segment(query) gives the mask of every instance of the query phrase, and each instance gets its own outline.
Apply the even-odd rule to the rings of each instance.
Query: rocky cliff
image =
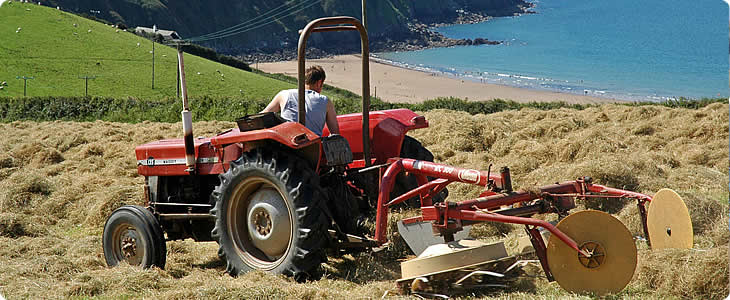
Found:
[[[64,10],[91,15],[115,23],[123,23],[129,27],[142,26],[151,27],[155,24],[161,29],[175,30],[184,38],[192,38],[244,23],[238,34],[201,43],[228,54],[239,54],[255,52],[269,53],[294,48],[298,39],[297,31],[312,19],[328,16],[347,15],[361,17],[361,1],[343,0],[298,0],[234,1],[210,0],[43,0],[42,5],[59,6]],[[480,21],[487,17],[512,15],[524,12],[531,5],[523,0],[367,0],[368,26],[372,48],[376,51],[408,46],[419,47],[442,43],[442,38],[428,33],[423,25]],[[355,33],[326,33],[316,35],[309,45],[322,49],[329,53],[349,52],[360,47]]]

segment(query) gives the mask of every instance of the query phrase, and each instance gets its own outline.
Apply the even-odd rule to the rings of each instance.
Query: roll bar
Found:
[[[370,151],[369,126],[369,113],[370,101],[369,92],[370,88],[369,75],[369,42],[366,30],[359,20],[352,17],[342,16],[337,17],[327,17],[314,20],[307,24],[303,30],[300,30],[300,36],[298,44],[298,75],[299,123],[305,126],[306,116],[305,91],[305,77],[306,43],[311,33],[316,32],[339,31],[358,31],[361,39],[362,71],[362,122],[363,150],[366,167],[371,165]]]

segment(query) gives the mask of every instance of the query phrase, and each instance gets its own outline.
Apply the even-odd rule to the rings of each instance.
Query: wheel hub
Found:
[[[131,265],[140,265],[145,257],[144,241],[140,240],[138,230],[132,226],[124,224],[117,228],[114,234],[114,238],[118,243],[114,252],[119,261],[126,260]]]
[[[254,215],[252,222],[255,224],[256,230],[260,235],[264,236],[268,235],[271,231],[271,218],[267,210],[258,210]]]
[[[136,252],[137,248],[136,243],[136,239],[128,236],[127,236],[122,239],[122,244],[121,248],[124,255],[126,259],[136,256]]]
[[[271,258],[281,257],[289,246],[291,231],[291,223],[286,205],[280,194],[275,190],[271,188],[264,188],[252,193],[247,211],[248,229],[251,241],[256,248]]]
[[[590,257],[587,257],[580,253],[578,253],[578,258],[581,264],[585,267],[590,269],[597,268],[602,265],[605,259],[605,249],[599,242],[589,241],[585,242],[579,246],[579,249],[584,251],[590,255]]]

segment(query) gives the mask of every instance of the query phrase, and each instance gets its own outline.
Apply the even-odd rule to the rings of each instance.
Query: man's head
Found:
[[[305,84],[309,86],[313,90],[318,91],[316,92],[321,92],[322,87],[326,76],[324,69],[319,65],[315,65],[310,67],[306,69],[305,74]]]

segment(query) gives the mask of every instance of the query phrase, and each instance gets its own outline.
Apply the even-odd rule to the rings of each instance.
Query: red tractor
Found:
[[[424,290],[424,285],[455,287],[482,286],[490,278],[505,277],[496,265],[514,261],[515,256],[508,257],[503,245],[456,241],[456,233],[464,233],[464,227],[483,222],[498,222],[524,225],[530,244],[548,280],[555,280],[569,292],[618,293],[632,279],[637,262],[636,244],[630,231],[616,218],[600,211],[587,210],[571,213],[576,200],[599,198],[609,201],[620,198],[636,201],[646,241],[654,248],[691,248],[693,244],[692,224],[686,205],[675,191],[662,189],[653,196],[594,184],[589,176],[545,186],[530,191],[513,191],[509,169],[503,167],[499,173],[454,167],[431,162],[434,158],[420,143],[405,135],[409,130],[428,127],[426,118],[406,109],[369,112],[369,59],[367,34],[360,22],[352,17],[333,17],[312,21],[301,32],[298,51],[299,91],[299,123],[286,122],[272,113],[248,116],[238,120],[238,127],[209,138],[193,138],[190,114],[188,110],[182,56],[179,52],[183,98],[183,139],[160,140],[137,147],[138,172],[145,177],[145,207],[125,206],[115,210],[104,225],[103,246],[107,263],[112,266],[124,260],[134,265],[165,267],[166,240],[191,238],[197,241],[218,241],[219,254],[227,263],[226,271],[234,276],[254,269],[305,278],[326,258],[325,251],[360,251],[386,244],[389,208],[419,198],[421,215],[399,221],[399,233],[419,257],[401,264],[403,278],[397,282],[415,292]],[[305,127],[304,78],[306,40],[312,32],[358,30],[362,43],[363,113],[338,116],[341,135],[319,137]],[[477,198],[456,202],[443,202],[446,186],[452,183],[474,184],[485,188]],[[372,239],[364,237],[363,218],[376,210],[375,234]],[[532,217],[548,213],[557,215],[560,222],[556,224]],[[444,243],[422,243],[430,235],[439,237]],[[502,267],[506,274],[520,262]]]
[[[233,275],[256,269],[296,276],[307,274],[325,260],[325,248],[362,249],[375,245],[373,241],[354,237],[363,233],[362,222],[365,214],[373,207],[378,198],[379,166],[391,158],[404,157],[432,161],[434,156],[417,141],[405,135],[409,130],[427,127],[428,123],[424,117],[406,109],[369,112],[369,55],[367,34],[358,20],[347,17],[317,19],[303,30],[299,44],[299,123],[286,122],[272,113],[254,115],[238,119],[238,127],[209,138],[193,138],[186,92],[183,87],[183,125],[186,138],[162,140],[138,146],[136,150],[139,174],[145,176],[145,206],[125,206],[115,210],[106,223],[103,236],[103,247],[107,263],[112,266],[124,260],[134,265],[165,267],[166,241],[191,238],[197,241],[216,241],[220,244],[219,256],[227,261],[227,271]],[[337,116],[341,135],[320,137],[304,127],[304,73],[306,40],[313,31],[354,30],[359,32],[362,40],[363,113]],[[416,187],[415,178],[401,175],[396,186],[394,196]]]

